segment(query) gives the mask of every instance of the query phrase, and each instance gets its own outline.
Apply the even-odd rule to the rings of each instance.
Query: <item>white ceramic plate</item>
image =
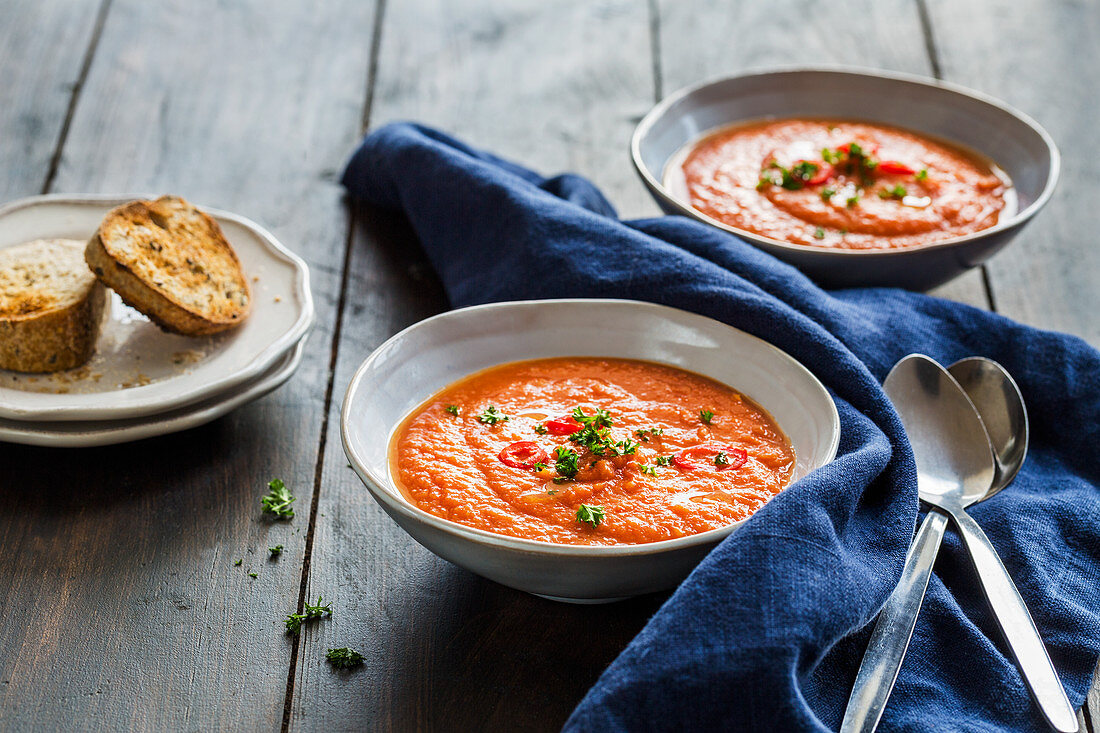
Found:
[[[341,418],[343,442],[350,462],[381,507],[416,540],[442,558],[508,586],[558,600],[577,602],[604,602],[674,587],[700,559],[738,525],[729,526],[687,537],[641,545],[575,546],[514,538],[475,529],[434,516],[411,504],[395,486],[387,459],[391,434],[407,413],[437,391],[468,374],[499,364],[527,359],[567,356],[599,356],[647,360],[672,365],[716,379],[740,391],[767,410],[790,439],[797,457],[792,482],[834,459],[839,440],[839,420],[835,405],[825,388],[806,368],[771,344],[717,321],[673,308],[626,300],[568,299],[490,304],[453,311],[423,321],[394,336],[376,350],[357,371],[346,393]]]
[[[86,447],[116,444],[177,432],[202,425],[270,392],[285,382],[297,369],[304,351],[304,338],[258,378],[228,390],[210,399],[168,412],[146,417],[113,421],[69,421],[57,422],[0,420],[0,441],[30,445],[60,447]]]
[[[50,375],[32,375],[0,370],[0,419],[27,421],[73,421],[130,419],[156,414],[198,402],[256,378],[280,360],[310,330],[314,315],[307,265],[255,223],[234,214],[203,207],[215,219],[238,254],[253,291],[252,314],[240,327],[216,336],[196,338],[167,334],[113,295],[111,316],[97,344],[97,352],[90,362],[77,369]],[[0,249],[40,238],[88,239],[109,209],[141,196],[94,196],[50,195],[22,199],[0,207]]]

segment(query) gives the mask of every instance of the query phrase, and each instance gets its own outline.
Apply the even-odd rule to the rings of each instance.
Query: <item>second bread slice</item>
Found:
[[[118,293],[125,302],[143,313],[166,330],[190,336],[213,334],[236,326],[247,318],[251,304],[250,290],[238,258],[215,221],[182,198],[165,196],[153,201],[133,201],[109,212],[85,249],[85,259],[97,278]]]

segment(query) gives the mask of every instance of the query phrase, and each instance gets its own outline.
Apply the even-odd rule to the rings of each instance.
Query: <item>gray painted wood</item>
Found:
[[[325,3],[195,0],[154,3],[114,0],[73,119],[53,190],[75,192],[171,192],[257,219],[311,263],[319,321],[300,372],[279,391],[210,425],[173,436],[109,448],[66,451],[0,446],[0,537],[6,552],[0,571],[0,728],[58,730],[81,728],[165,730],[272,729],[281,725],[293,643],[283,634],[282,616],[297,607],[320,436],[348,224],[335,174],[359,133],[374,15],[372,5],[355,0]],[[282,477],[299,497],[293,522],[272,524],[261,517],[259,501],[270,478]],[[268,562],[266,548],[280,542],[287,550],[277,562]],[[17,83],[34,84],[35,73]]]
[[[664,95],[703,79],[780,66],[840,64],[871,67],[927,75],[933,74],[922,31],[916,4],[908,0],[871,0],[840,4],[801,0],[786,3],[730,2],[723,0],[661,0],[659,29],[660,47],[660,79]],[[985,308],[989,306],[979,271],[973,271],[935,290],[933,294]]]
[[[86,53],[95,38],[99,2],[67,2],[63,0],[9,0],[0,13],[0,68],[4,70],[0,90],[0,171],[0,201],[40,193],[46,180],[74,89],[80,79]]]
[[[1100,248],[1096,247],[1095,197],[1100,175],[1089,153],[1096,150],[1094,63],[1100,49],[1100,5],[1065,0],[1024,2],[1000,0],[966,3],[934,0],[928,4],[931,26],[944,78],[993,94],[1036,118],[1051,133],[1062,152],[1062,177],[1051,203],[1011,245],[991,260],[988,266],[997,311],[1032,325],[1078,334],[1094,344],[1100,343],[1100,289],[1096,272],[1100,271]]]
[[[341,446],[331,438],[326,453],[309,586],[310,594],[334,597],[334,619],[308,633],[299,656],[291,725],[300,730],[345,729],[551,730],[559,727],[580,697],[656,609],[660,596],[604,607],[567,606],[546,601],[488,582],[439,559],[416,544],[379,509],[347,465]],[[649,47],[649,19],[645,3],[616,0],[494,4],[418,1],[386,4],[371,126],[397,118],[423,120],[547,172],[573,170],[593,177],[625,214],[655,212],[630,168],[626,144],[635,119],[652,104],[654,94]],[[391,215],[364,210],[356,233],[335,385],[341,395],[356,367],[379,343],[400,328],[444,308],[445,301],[409,230]],[[354,647],[367,656],[365,667],[347,674],[334,674],[322,658],[327,647]],[[602,629],[578,645],[574,630],[582,625]],[[330,410],[330,435],[337,433],[338,410]]]

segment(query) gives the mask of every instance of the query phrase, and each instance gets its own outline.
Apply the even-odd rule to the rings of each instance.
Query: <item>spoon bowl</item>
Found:
[[[1029,440],[1029,431],[1026,407],[1017,384],[999,363],[983,357],[971,357],[955,362],[947,370],[966,393],[977,410],[988,433],[996,465],[996,476],[985,498],[995,495],[1014,479],[1025,459]]]
[[[901,419],[912,446],[918,474],[918,492],[922,500],[935,506],[960,509],[984,498],[989,492],[994,480],[996,468],[987,431],[973,404],[953,377],[936,362],[925,355],[913,354],[899,361],[889,373],[883,385],[884,390],[893,403]]]

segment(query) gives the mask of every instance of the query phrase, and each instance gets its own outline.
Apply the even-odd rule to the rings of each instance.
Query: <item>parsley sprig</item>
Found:
[[[364,662],[365,658],[361,653],[349,648],[335,648],[326,650],[326,660],[336,669],[346,670],[360,665]]]
[[[555,481],[560,483],[559,478],[563,480],[570,480],[574,478],[579,470],[578,461],[579,455],[574,451],[564,446],[559,446],[554,450],[555,464],[555,469],[559,475]]]
[[[290,508],[290,504],[294,502],[295,498],[290,492],[281,479],[274,479],[268,483],[269,493],[261,499],[262,511],[271,514],[277,519],[290,519],[294,517],[294,510]]]
[[[605,510],[600,506],[593,506],[581,504],[577,510],[576,515],[577,521],[590,524],[593,528],[598,527],[605,517]]]
[[[510,417],[501,412],[493,405],[489,405],[482,413],[477,416],[478,421],[484,424],[493,425],[510,420]]]
[[[711,425],[714,416],[714,412],[708,409],[703,409],[699,411],[699,415],[701,422],[707,425]]]
[[[316,605],[311,605],[307,600],[304,605],[304,612],[300,614],[296,613],[292,613],[288,615],[285,621],[287,633],[296,635],[300,633],[301,625],[305,622],[320,618],[325,614],[332,615],[331,607],[331,603],[322,605],[322,597],[319,595]]]

